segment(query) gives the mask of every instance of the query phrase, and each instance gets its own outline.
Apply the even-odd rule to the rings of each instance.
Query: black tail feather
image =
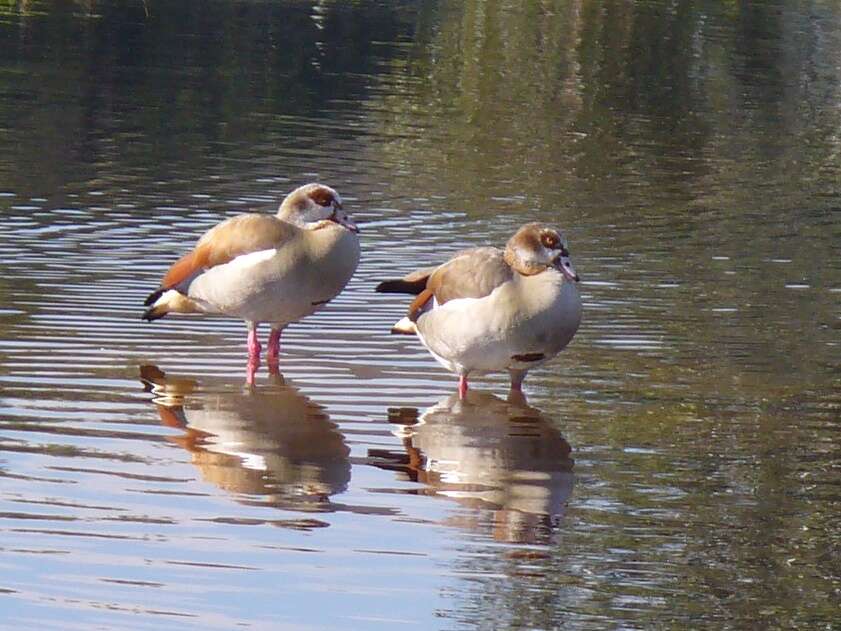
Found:
[[[150,322],[164,317],[168,312],[163,312],[157,311],[155,307],[151,307],[142,314],[141,319],[145,320]]]
[[[165,288],[160,288],[153,292],[146,298],[144,302],[144,306],[150,306],[154,304],[161,296],[166,290]]]
[[[396,293],[418,295],[425,289],[427,281],[427,276],[419,280],[409,281],[403,279],[387,280],[380,283],[376,286],[375,291],[379,293]]]

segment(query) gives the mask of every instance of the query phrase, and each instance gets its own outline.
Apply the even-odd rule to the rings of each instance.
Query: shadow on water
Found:
[[[293,386],[285,384],[282,375],[273,375],[273,382],[257,387],[246,387],[223,383],[199,383],[196,379],[169,376],[153,365],[140,368],[141,378],[154,399],[162,424],[183,430],[183,434],[170,439],[190,453],[192,462],[205,480],[234,495],[243,503],[309,512],[326,512],[336,510],[329,498],[346,490],[351,476],[348,445],[321,405],[315,403]]]
[[[464,402],[454,393],[420,413],[417,408],[397,408],[389,410],[389,421],[394,425],[394,434],[402,440],[403,451],[369,449],[369,455],[378,467],[399,472],[410,480],[424,484],[425,488],[408,492],[448,498],[469,509],[472,513],[449,520],[452,525],[492,536],[495,540],[514,543],[549,543],[553,529],[560,523],[572,492],[574,479],[570,445],[546,415],[522,401],[504,400],[488,392],[470,390]]]

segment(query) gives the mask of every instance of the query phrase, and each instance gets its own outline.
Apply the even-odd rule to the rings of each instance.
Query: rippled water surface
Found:
[[[284,629],[502,628],[651,629],[837,628],[841,603],[841,134],[841,15],[832,3],[596,2],[277,2],[225,1],[49,2],[0,2],[0,627],[44,629]],[[477,380],[466,402],[454,398],[455,384],[412,338],[388,335],[406,301],[372,291],[378,280],[438,261],[465,246],[502,243],[521,223],[538,219],[564,227],[581,280],[585,320],[568,350],[526,380],[528,402],[508,401],[502,375]],[[286,329],[279,377],[261,371],[254,389],[244,387],[245,328],[233,319],[172,319],[141,323],[142,301],[174,259],[221,218],[248,210],[270,211],[294,186],[314,179],[336,186],[362,230],[363,261],[348,288],[322,312]]]

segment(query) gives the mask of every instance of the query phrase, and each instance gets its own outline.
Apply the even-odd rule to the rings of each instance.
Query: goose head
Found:
[[[534,275],[549,269],[557,270],[568,280],[576,282],[580,280],[572,264],[566,240],[562,232],[545,224],[537,222],[533,222],[524,225],[511,237],[507,243],[504,256],[506,261],[514,270],[524,275]]]
[[[337,191],[327,185],[316,183],[310,183],[299,187],[287,195],[278,209],[277,217],[286,221],[302,226],[328,221],[338,224],[355,233],[359,232],[358,228],[355,223],[344,210],[341,198]]]

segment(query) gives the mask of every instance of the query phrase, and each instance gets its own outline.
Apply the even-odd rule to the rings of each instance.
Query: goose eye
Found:
[[[551,233],[544,233],[541,237],[541,243],[546,247],[550,249],[557,249],[559,244],[559,240],[557,236]]]
[[[313,192],[310,196],[313,201],[317,204],[325,207],[330,206],[333,202],[333,196],[328,192],[324,190],[318,190]]]

